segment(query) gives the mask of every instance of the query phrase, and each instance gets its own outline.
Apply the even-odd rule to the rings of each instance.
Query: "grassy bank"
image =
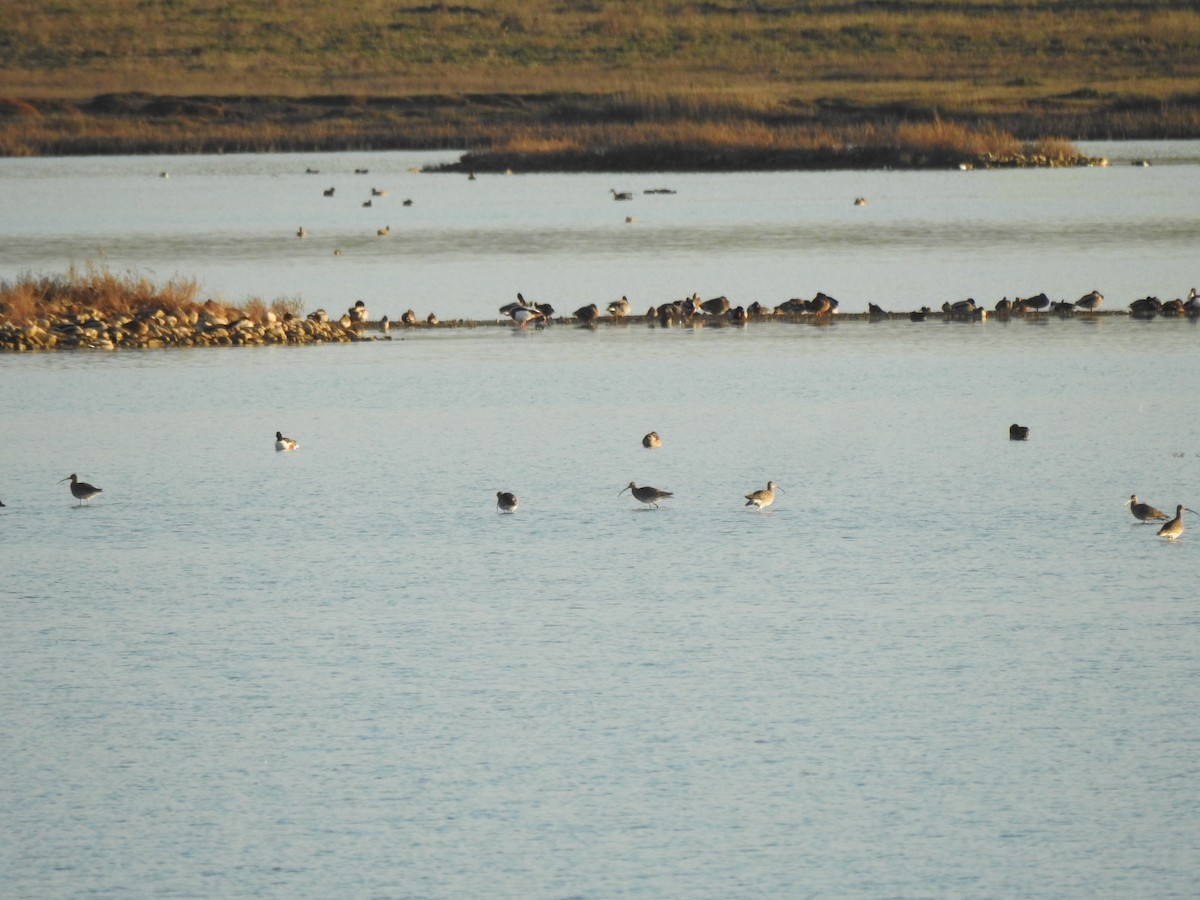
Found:
[[[883,0],[760,0],[750,7],[715,1],[564,3],[475,0],[471,4],[363,2],[350,8],[307,0],[291,4],[197,0],[184,9],[172,0],[66,0],[55,4],[10,0],[0,32],[0,139],[0,155],[427,148],[488,150],[545,145],[594,151],[616,146],[737,148],[755,152],[852,145],[887,146],[901,126],[936,123],[1024,142],[1047,138],[1200,137],[1200,9],[1191,1],[1027,0],[1017,5],[978,0],[915,3]]]

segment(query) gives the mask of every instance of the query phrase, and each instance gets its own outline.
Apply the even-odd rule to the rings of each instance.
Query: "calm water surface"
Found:
[[[978,325],[898,322],[708,329],[463,329],[353,346],[0,357],[0,686],[0,893],[6,896],[703,897],[1193,897],[1199,880],[1200,518],[1172,545],[1121,506],[1131,492],[1159,506],[1200,505],[1194,372],[1198,332],[1191,322],[1057,321]],[[657,512],[617,493],[631,479],[676,492]],[[56,481],[73,471],[105,491],[82,509]],[[742,496],[773,479],[787,491],[764,513],[744,508]],[[495,513],[496,490],[521,497],[515,516]],[[272,451],[276,428],[300,440],[295,454]],[[1032,426],[1027,444],[1007,441],[1010,422]],[[651,428],[664,436],[660,451],[639,446]]]
[[[392,153],[35,159],[0,159],[0,278],[13,279],[26,272],[56,274],[91,264],[163,280],[196,279],[204,294],[239,304],[251,297],[297,297],[307,311],[321,306],[338,313],[361,298],[376,315],[435,311],[442,319],[491,317],[518,292],[565,312],[627,295],[638,310],[686,296],[726,294],[737,305],[813,296],[819,289],[841,299],[845,311],[865,311],[869,301],[899,311],[973,296],[990,307],[1003,296],[1047,295],[1071,301],[1096,288],[1119,307],[1141,296],[1184,297],[1199,279],[1196,270],[1200,216],[1200,141],[1145,144],[1086,144],[1084,150],[1113,160],[1109,168],[1026,171],[479,176],[420,174],[412,169],[456,158],[458,154]],[[614,202],[609,189],[634,191],[633,202]],[[658,187],[676,191],[668,196],[642,193]],[[1129,165],[1136,158],[1154,162],[1149,168]],[[390,238],[375,236],[387,224]],[[296,239],[300,226],[312,237]],[[372,187],[388,194],[371,199]]]

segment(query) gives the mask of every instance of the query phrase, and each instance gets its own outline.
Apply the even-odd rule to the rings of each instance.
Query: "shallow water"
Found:
[[[456,158],[457,154],[391,153],[34,159],[0,159],[0,278],[13,279],[26,272],[55,274],[91,264],[162,280],[197,279],[203,292],[239,304],[250,298],[298,297],[305,310],[325,307],[335,314],[362,298],[374,314],[397,318],[407,308],[443,318],[490,318],[519,291],[562,312],[628,295],[638,311],[686,296],[727,294],[736,306],[813,296],[819,289],[840,299],[845,311],[865,312],[869,301],[897,311],[973,297],[991,308],[998,299],[1046,292],[1052,299],[1075,299],[1096,288],[1121,308],[1139,296],[1184,297],[1197,280],[1194,261],[1200,225],[1200,141],[1082,145],[1090,155],[1111,157],[1111,168],[1001,171],[482,176],[419,174],[410,170]],[[635,192],[631,202],[613,202],[613,188]],[[363,209],[373,187],[389,192]],[[659,187],[674,190],[669,196],[642,193]],[[387,224],[393,229],[388,239],[375,236]],[[1155,163],[1147,168],[1128,164],[1141,158]]]
[[[1131,492],[1161,507],[1198,503],[1195,403],[1185,375],[1163,389],[1168,362],[1188,372],[1198,356],[1194,323],[1081,320],[966,324],[890,322],[733,328],[461,329],[348,346],[1,356],[0,679],[2,690],[0,891],[9,896],[168,894],[191,896],[1176,896],[1193,894],[1200,872],[1196,840],[1200,519],[1172,545],[1121,506]],[[631,479],[676,492],[655,512],[618,493]],[[105,490],[78,509],[60,478],[72,472]],[[770,478],[786,491],[762,514],[741,504]],[[496,514],[496,490],[520,496],[516,515]],[[276,428],[301,442],[293,454],[272,451]],[[1032,427],[1028,443],[1006,440],[1011,421]],[[640,447],[650,429],[664,436],[660,451]]]

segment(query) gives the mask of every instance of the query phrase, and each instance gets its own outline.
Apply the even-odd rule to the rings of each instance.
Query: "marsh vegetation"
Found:
[[[993,153],[1010,144],[1049,138],[1194,137],[1200,130],[1200,8],[1184,0],[1149,4],[1135,0],[1029,1],[1014,5],[975,0],[924,3],[761,0],[751,6],[718,2],[519,3],[514,0],[388,4],[371,0],[350,8],[307,0],[293,4],[109,0],[100,4],[71,0],[52,5],[12,0],[0,38],[0,154],[439,148],[526,151],[642,146],[656,154],[691,147],[724,152],[826,151],[849,146],[894,147],[905,140],[921,142],[983,144]]]

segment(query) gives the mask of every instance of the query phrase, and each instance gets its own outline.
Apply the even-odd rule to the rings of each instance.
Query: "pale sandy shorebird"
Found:
[[[1029,434],[1029,427],[1015,424],[1010,425],[1009,436],[1010,440],[1017,441],[1023,441],[1028,440]]]
[[[500,512],[507,513],[512,513],[516,511],[518,507],[518,500],[515,494],[501,491],[497,493],[497,507]]]
[[[417,318],[414,310],[408,309],[401,317],[402,324],[406,326],[415,326],[417,323]]]
[[[631,491],[633,496],[639,501],[655,509],[659,508],[658,502],[673,496],[672,492],[663,491],[651,486],[637,486],[634,482],[630,482],[628,486],[620,491],[619,495],[626,490]]]
[[[629,315],[631,311],[631,303],[624,294],[619,300],[608,303],[607,309],[608,313],[614,318],[623,318]]]
[[[1196,512],[1188,508],[1178,504],[1175,517],[1166,523],[1158,530],[1157,534],[1169,540],[1176,540],[1184,533],[1183,512]]]
[[[278,431],[276,432],[275,451],[292,451],[298,448],[298,443],[293,439],[284,436]]]
[[[758,490],[744,496],[747,500],[746,506],[755,506],[760,511],[774,503],[775,497],[776,490],[781,490],[773,481],[769,481],[765,489]]]
[[[377,236],[389,236],[391,231],[389,224],[383,228],[377,230]]]
[[[440,323],[440,320],[435,313],[431,312],[427,317],[426,321],[429,326],[437,327]]]
[[[73,473],[60,481],[59,484],[69,480],[70,482],[70,493],[79,501],[78,505],[82,506],[84,502],[88,501],[103,490],[90,484],[78,481],[77,475]]]
[[[1140,502],[1135,494],[1131,496],[1125,505],[1129,506],[1132,513],[1135,518],[1142,522],[1146,522],[1152,520],[1165,520],[1169,518],[1166,514],[1149,504]]]
[[[642,440],[642,446],[645,448],[653,449],[661,447],[661,439],[657,432],[653,431],[644,436]]]
[[[1074,304],[1085,311],[1094,311],[1105,301],[1103,296],[1098,290],[1094,290],[1084,295]]]
[[[864,197],[859,197],[855,198],[853,206],[864,206],[868,205],[868,200]]]

